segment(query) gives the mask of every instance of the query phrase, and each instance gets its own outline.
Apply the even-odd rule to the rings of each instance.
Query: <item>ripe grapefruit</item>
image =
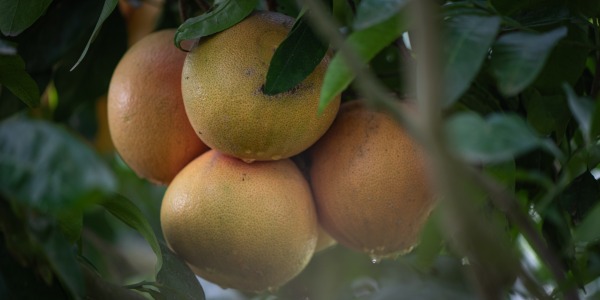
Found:
[[[108,96],[108,121],[110,134],[116,149],[126,163],[140,176],[154,182],[166,184],[189,162],[208,149],[195,134],[186,116],[181,95],[181,72],[185,54],[173,45],[174,30],[165,30],[148,35],[129,49],[118,64],[111,79]]]
[[[342,105],[338,116],[330,129],[311,150],[312,160],[310,176],[320,222],[326,231],[339,243],[353,249],[370,254],[374,259],[391,256],[409,251],[418,241],[420,231],[434,204],[426,172],[425,162],[418,146],[404,130],[387,114],[369,110],[360,101],[352,101]]]
[[[278,287],[297,275],[307,264],[311,258],[317,241],[317,223],[315,210],[309,185],[295,165],[290,159],[249,164],[235,158],[229,157],[211,149],[193,161],[177,175],[166,191],[161,208],[161,224],[165,238],[172,250],[187,262],[197,275],[222,286],[248,291],[261,291]]]
[[[306,79],[290,91],[271,96],[263,94],[263,86],[273,53],[286,36],[295,19],[275,12],[256,12],[231,28],[211,36],[202,38],[197,46],[188,53],[183,69],[182,84],[183,97],[187,114],[196,133],[211,148],[242,159],[248,162],[255,160],[277,160],[297,154],[309,147],[324,134],[334,119],[339,107],[339,96],[335,99],[320,116],[317,112],[318,102],[324,74],[330,58],[326,57]]]

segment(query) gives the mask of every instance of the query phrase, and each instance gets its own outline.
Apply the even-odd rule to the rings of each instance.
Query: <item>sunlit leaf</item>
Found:
[[[15,116],[0,123],[0,191],[13,201],[44,212],[57,213],[85,207],[99,201],[103,194],[114,190],[116,183],[112,172],[90,147],[61,127],[45,121],[29,119],[21,116]]]
[[[201,37],[210,35],[224,30],[238,23],[248,16],[255,8],[259,2],[258,0],[247,0],[243,1],[231,0],[218,1],[210,11],[199,16],[188,19],[179,26],[175,35],[175,44],[181,49],[181,41],[188,40],[197,39]]]
[[[444,104],[447,106],[455,102],[468,88],[480,69],[493,41],[494,41],[500,25],[500,18],[495,16],[465,15],[452,18],[445,22],[446,43],[444,48],[445,60],[446,65],[444,69],[445,91]]]
[[[36,83],[25,70],[25,64],[19,55],[0,55],[0,85],[4,86],[10,90],[13,94],[19,98],[30,107],[35,107],[39,105],[40,97],[39,89]]]
[[[395,16],[377,25],[358,31],[353,32],[346,41],[346,47],[356,52],[361,59],[363,63],[370,61],[375,55],[399,37],[406,29],[406,25],[402,16]],[[321,113],[333,99],[349,86],[356,75],[349,67],[345,60],[342,53],[338,52],[332,60],[326,72],[320,97],[319,110]]]
[[[204,292],[195,275],[186,264],[185,262],[178,257],[165,245],[161,243],[160,245],[162,250],[163,258],[163,267],[157,275],[156,282],[156,286],[159,288],[164,299],[170,299],[177,300],[181,299],[186,300],[201,300],[205,299]]]
[[[290,90],[303,81],[314,69],[322,60],[327,50],[327,45],[323,43],[313,31],[306,20],[306,16],[304,15],[297,20],[292,29],[284,41],[279,45],[272,58],[266,78],[266,82],[263,90],[265,94],[272,95]]]
[[[6,36],[16,36],[33,24],[39,17],[43,15],[48,7],[52,2],[52,0],[37,0],[33,1],[21,0],[4,0],[0,2],[0,32]]]
[[[533,82],[543,67],[546,59],[558,41],[566,35],[567,31],[565,27],[560,27],[556,29],[542,34],[520,32],[508,33],[500,37],[492,47],[491,64],[491,73],[496,80],[500,91],[507,96],[513,96],[519,93]]]
[[[539,147],[550,152],[556,156],[561,156],[560,152],[555,145],[546,140],[539,138],[521,117],[513,114],[493,114],[485,120],[478,115],[473,113],[462,113],[454,116],[450,119],[446,125],[447,133],[451,143],[457,152],[463,156],[466,160],[477,163],[488,163],[501,162],[513,159],[518,156],[535,148]]]
[[[105,20],[108,18],[115,8],[119,0],[105,0],[100,16],[92,33],[89,40],[80,57],[76,63],[75,63],[71,69],[71,71],[76,68],[78,64],[82,61],[86,54],[91,44],[94,40],[98,34]]]
[[[160,270],[162,265],[162,255],[160,245],[152,228],[139,208],[128,199],[120,195],[115,195],[104,200],[101,205],[112,214],[123,222],[137,231],[144,237],[151,247],[156,255],[157,261],[156,270]]]
[[[411,0],[363,0],[358,5],[353,25],[354,29],[359,30],[368,28],[387,20],[400,12]]]

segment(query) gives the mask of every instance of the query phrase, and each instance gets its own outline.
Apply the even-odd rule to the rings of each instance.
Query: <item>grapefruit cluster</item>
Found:
[[[184,260],[197,275],[222,286],[255,292],[274,289],[284,284],[302,271],[316,252],[332,245],[336,242],[371,255],[385,256],[406,251],[417,243],[419,231],[433,204],[418,147],[398,125],[384,113],[371,111],[356,101],[341,105],[339,96],[319,115],[317,108],[324,74],[329,61],[328,55],[304,81],[290,91],[274,95],[263,94],[263,86],[271,57],[293,25],[293,18],[273,12],[255,12],[231,28],[199,40],[187,55],[173,46],[174,29],[152,33],[133,45],[115,69],[108,93],[108,118],[110,134],[116,149],[122,158],[139,176],[154,182],[168,185],[161,207],[161,223],[164,236],[171,249]],[[312,161],[303,172],[290,158],[303,152]]]

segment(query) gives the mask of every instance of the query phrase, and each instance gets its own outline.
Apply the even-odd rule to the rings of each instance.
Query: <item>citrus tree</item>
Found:
[[[176,0],[34,1],[2,0],[0,8],[0,299],[431,299],[594,299],[600,296],[600,194],[598,165],[600,156],[600,2],[592,0],[463,0],[459,1],[407,0],[268,0]],[[228,204],[230,211],[247,210],[225,221],[211,211],[186,209],[186,216],[163,208],[169,222],[161,221],[161,203],[171,203],[209,181],[175,175],[201,173],[218,163],[246,168],[239,180],[246,182],[259,166],[281,165],[282,173],[271,173],[253,187],[275,197],[298,196],[289,211],[307,210],[308,229],[234,245],[244,258],[232,272],[248,268],[256,271],[255,261],[276,262],[264,270],[288,276],[260,292],[223,289],[194,275],[205,274],[196,263],[219,253],[224,248],[221,231],[231,227],[242,236],[252,236],[252,226],[239,226],[253,212],[253,222],[268,223],[282,214],[271,210],[282,203],[253,205],[243,201]],[[343,173],[333,161],[360,143],[359,135],[376,136],[379,127],[335,126],[321,138],[337,111],[340,103],[359,106],[384,113],[392,128],[404,128],[417,148],[398,148],[405,134],[367,139],[360,149],[374,154],[353,172]],[[245,74],[233,74],[225,67],[253,60],[253,51],[272,30],[268,27],[235,34],[244,44],[224,42],[209,50],[208,42],[257,15],[256,11],[277,12],[286,28],[268,56],[262,74],[249,69]],[[287,141],[305,139],[304,131],[286,131],[290,125],[310,128],[311,139],[287,153],[268,153],[265,164],[259,150],[243,148],[219,140],[249,123],[230,123],[208,139],[201,121],[214,116],[249,116],[255,117],[250,125],[272,124],[262,140],[253,135],[262,125],[240,135],[247,148],[261,145],[268,138]],[[350,205],[350,212],[365,212],[380,225],[391,219],[401,230],[350,220],[335,231],[325,205],[299,202],[319,196],[336,184],[333,195],[365,195],[361,203]],[[193,105],[206,89],[214,96],[209,104],[224,103],[198,121],[190,116],[190,140],[197,136],[215,151],[196,141],[194,151],[181,161],[161,149],[181,143],[178,122],[186,119],[182,103]],[[141,95],[134,107],[138,121],[122,117],[122,123],[138,122],[137,131],[115,130],[115,98],[132,90]],[[351,246],[357,233],[383,239],[392,244],[412,238],[390,255]],[[273,109],[288,95],[305,95],[307,85],[315,91],[309,100],[299,97],[295,105],[308,112],[309,121],[285,114],[297,108]],[[407,213],[392,210],[393,205],[376,204],[378,198],[402,199],[412,197],[427,204]],[[158,68],[142,59],[162,61],[169,65],[202,63],[211,61],[197,78],[205,85],[199,93],[196,81],[186,81],[199,67]],[[247,111],[233,98],[239,95],[272,101],[257,111]],[[172,97],[175,91],[184,93],[181,105],[164,105],[151,99]],[[170,170],[165,178],[139,171],[151,164]],[[156,30],[169,39],[162,46],[143,44]],[[333,236],[340,244],[317,246],[317,233]],[[299,258],[285,248],[301,239],[306,250]],[[213,233],[194,235],[188,231],[204,232],[205,227],[194,227],[198,219],[208,219]],[[227,180],[238,175],[225,168],[210,180]],[[117,71],[133,50],[146,54],[135,56],[126,71]],[[298,218],[286,213],[277,226],[283,228]],[[351,139],[329,138],[333,131],[347,132]],[[414,152],[423,157],[423,166],[414,167]],[[291,261],[303,260],[293,272],[286,269]],[[258,242],[268,245],[264,251],[250,252]],[[133,139],[126,152],[120,145],[122,139]],[[299,185],[285,186],[289,173]],[[331,208],[332,214],[345,217],[339,206]],[[316,116],[332,116],[321,126]],[[326,230],[316,227],[315,212]],[[220,156],[218,150],[245,160]],[[251,75],[257,87],[248,90]],[[204,106],[186,110],[204,113]],[[244,273],[243,280],[253,280],[251,273]],[[400,171],[403,177],[385,176]],[[233,184],[228,192],[242,189]]]

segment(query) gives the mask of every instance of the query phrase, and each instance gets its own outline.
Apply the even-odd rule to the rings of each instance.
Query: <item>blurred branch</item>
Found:
[[[442,184],[442,190],[454,201],[461,201],[457,196],[461,194],[456,185],[447,184],[451,181],[448,176],[453,176],[458,170],[448,170],[448,166],[453,159],[446,146],[443,138],[440,114],[440,102],[441,96],[439,87],[443,86],[440,71],[439,34],[433,1],[415,1],[414,11],[417,39],[416,37],[419,60],[417,67],[417,93],[423,114],[423,126],[433,147],[430,151],[433,155],[435,172]],[[507,214],[508,218],[518,226],[532,246],[549,267],[558,284],[564,283],[566,278],[564,269],[557,257],[547,246],[542,237],[535,228],[528,216],[522,213],[515,199],[507,194],[499,185],[483,176],[475,176],[475,182],[486,190],[494,203]],[[565,293],[565,299],[578,299],[577,292],[568,289]],[[457,163],[453,166],[468,170],[465,174],[473,170],[462,163]],[[454,203],[451,207],[455,207],[461,204]]]
[[[547,265],[559,285],[560,284],[566,282],[566,272],[561,262],[556,254],[546,245],[545,241],[538,231],[530,218],[522,212],[516,199],[511,195],[501,186],[491,179],[478,171],[471,170],[478,183],[490,192],[490,198],[495,205],[506,214],[511,221],[518,227],[523,235],[534,250]],[[565,291],[565,299],[580,299],[576,291],[572,288]]]
[[[498,227],[491,224],[474,209],[473,195],[469,194],[468,190],[473,188],[469,172],[470,168],[455,158],[449,151],[442,134],[441,107],[440,103],[442,80],[441,75],[437,16],[434,12],[435,4],[431,1],[413,1],[413,14],[416,30],[415,37],[418,61],[416,79],[417,97],[420,108],[418,116],[405,114],[397,105],[396,101],[376,79],[355,51],[345,43],[343,37],[338,31],[339,25],[327,15],[323,4],[315,0],[303,0],[304,4],[312,11],[308,19],[343,57],[350,68],[356,75],[355,86],[370,104],[382,106],[386,109],[412,133],[425,147],[432,161],[433,172],[442,194],[445,207],[444,212],[447,223],[446,234],[454,240],[457,247],[466,255],[477,260],[473,269],[477,275],[473,278],[479,282],[481,295],[487,298],[496,298],[501,289],[509,283],[509,276],[514,266],[519,274],[520,265],[508,246],[496,238],[503,233]],[[509,202],[502,206],[509,209],[509,217],[514,218],[528,229],[527,237],[536,242],[536,249],[551,267],[554,275],[560,284],[564,279],[564,272],[554,255],[546,248],[540,235],[531,227],[530,220],[515,207],[516,202]],[[577,299],[577,294],[567,293],[567,299]],[[532,294],[539,294],[543,291],[538,288],[532,290]],[[480,186],[489,192],[490,186]],[[479,251],[484,247],[492,251]],[[543,299],[548,297],[543,293]]]

